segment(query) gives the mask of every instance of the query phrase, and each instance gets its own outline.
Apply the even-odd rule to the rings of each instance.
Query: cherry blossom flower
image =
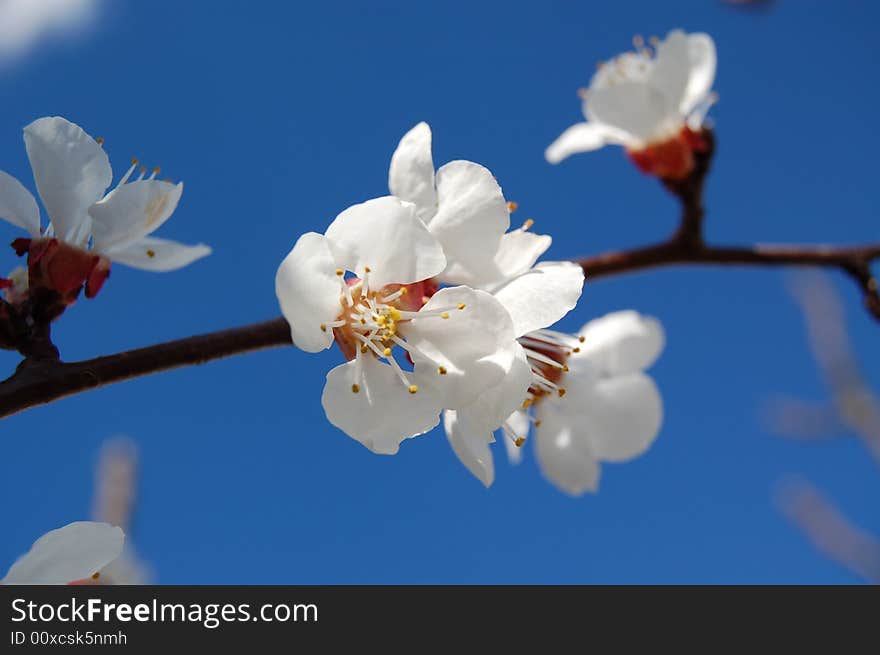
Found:
[[[439,289],[433,279],[445,269],[447,260],[442,247],[417,216],[415,205],[389,195],[350,207],[338,215],[323,235],[312,232],[302,235],[276,272],[276,292],[282,311],[290,326],[293,342],[308,353],[328,349],[335,339],[348,362],[329,371],[321,400],[329,421],[376,453],[395,454],[403,440],[427,432],[438,424],[441,409],[465,406],[479,393],[503,379],[518,351],[510,315],[490,293],[461,286]],[[402,365],[394,355],[398,347],[405,357]]]
[[[600,66],[583,95],[583,113],[587,120],[569,128],[546,149],[545,157],[551,163],[558,163],[572,154],[594,150],[608,144],[623,145],[635,164],[643,171],[665,179],[675,180],[685,178],[693,168],[695,151],[703,150],[708,146],[701,136],[703,119],[716,98],[711,91],[716,71],[716,53],[713,39],[705,33],[686,34],[680,30],[672,30],[664,40],[655,42],[656,56],[637,38],[635,52],[627,52]]]
[[[28,585],[89,584],[99,579],[100,571],[119,557],[123,550],[124,535],[122,530],[107,523],[93,522],[74,522],[45,534],[34,543],[29,551],[14,563],[0,584]]]
[[[100,143],[74,124],[59,116],[37,119],[24,129],[24,138],[37,189],[50,220],[44,230],[35,198],[17,179],[0,170],[0,217],[28,231],[31,237],[16,239],[12,244],[20,256],[27,253],[31,289],[47,288],[57,292],[71,304],[84,285],[87,298],[96,295],[109,274],[111,261],[147,270],[168,271],[183,267],[212,252],[205,244],[190,246],[150,236],[174,213],[184,186],[156,179],[157,168],[148,178],[144,169],[136,180],[131,179],[139,165],[135,161],[116,186],[104,196],[113,178],[109,160]]]
[[[655,383],[644,371],[656,360],[664,346],[664,332],[659,321],[630,310],[615,312],[587,323],[576,337],[545,330],[533,332],[521,340],[527,350],[535,381],[521,410],[507,420],[505,427],[511,441],[523,439],[528,432],[530,424],[534,424],[537,459],[544,475],[560,489],[574,496],[598,489],[601,461],[621,462],[633,459],[647,450],[657,436],[662,420],[662,399]],[[508,448],[516,462],[520,457],[514,448]]]
[[[418,215],[430,232],[441,244],[447,258],[447,267],[437,278],[440,283],[461,284],[483,288],[499,284],[529,270],[538,258],[550,245],[550,237],[528,233],[529,221],[521,228],[507,232],[510,225],[510,206],[491,172],[479,164],[462,160],[447,163],[435,172],[432,154],[432,133],[427,123],[421,122],[404,135],[392,156],[389,172],[389,189],[394,196],[414,204]]]

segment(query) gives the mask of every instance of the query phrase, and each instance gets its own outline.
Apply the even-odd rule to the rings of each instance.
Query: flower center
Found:
[[[550,330],[538,330],[527,334],[519,339],[532,370],[533,380],[523,404],[523,409],[526,409],[548,394],[554,394],[561,398],[567,392],[561,384],[565,374],[569,369],[567,361],[570,356],[580,350],[580,344],[584,342],[584,337],[574,336]]]
[[[466,305],[462,302],[455,307],[429,310],[421,309],[438,289],[433,279],[406,285],[393,284],[372,290],[369,285],[369,267],[362,279],[355,277],[346,279],[343,269],[336,270],[342,289],[341,299],[342,311],[335,321],[321,325],[322,330],[332,329],[336,341],[348,361],[355,360],[357,366],[352,392],[359,393],[361,384],[361,357],[368,356],[386,360],[412,395],[418,392],[418,386],[412,383],[408,375],[412,371],[403,369],[394,356],[395,347],[400,347],[406,354],[406,359],[410,365],[414,365],[414,356],[430,362],[430,359],[415,346],[407,342],[400,332],[401,327],[413,319],[437,318],[447,320],[453,311],[465,310]],[[438,375],[447,375],[447,369],[443,366],[437,366]]]

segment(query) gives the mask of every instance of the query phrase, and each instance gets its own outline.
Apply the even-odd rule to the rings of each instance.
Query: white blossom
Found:
[[[711,91],[716,71],[716,53],[713,39],[705,33],[686,34],[680,30],[672,30],[664,40],[656,42],[656,56],[640,42],[636,52],[626,52],[601,65],[583,94],[582,110],[586,120],[569,128],[546,149],[545,157],[551,163],[558,163],[572,154],[594,150],[608,144],[624,145],[643,170],[674,177],[668,170],[679,168],[678,175],[684,175],[689,151],[699,144],[694,138],[702,126],[705,116],[716,98]],[[653,161],[659,159],[684,159],[679,161]],[[670,144],[664,148],[652,149],[662,144]],[[651,166],[663,169],[659,171],[650,170]]]
[[[659,321],[630,310],[611,313],[584,325],[577,338],[544,330],[531,334],[521,341],[531,350],[544,355],[542,359],[530,355],[530,363],[537,377],[543,378],[534,385],[522,410],[508,420],[512,439],[522,439],[528,432],[529,423],[534,423],[535,447],[539,464],[546,477],[563,491],[575,495],[598,490],[601,462],[623,462],[637,457],[648,449],[658,434],[662,421],[662,400],[656,384],[644,371],[656,360],[664,346],[664,332]]]
[[[72,280],[58,280],[65,287],[88,281],[93,272],[88,267],[96,268],[99,279],[94,281],[99,289],[112,261],[147,270],[166,271],[183,267],[211,253],[210,248],[203,244],[191,246],[151,236],[175,211],[184,186],[156,179],[157,169],[147,178],[143,171],[137,179],[131,179],[139,165],[135,161],[113,189],[104,195],[112,180],[112,173],[108,157],[101,144],[76,125],[59,116],[37,119],[24,129],[24,138],[37,189],[50,220],[43,229],[37,203],[33,195],[14,177],[0,170],[0,217],[26,230],[31,237],[20,249],[46,256],[61,243],[67,260],[82,259],[83,263],[67,267],[81,269]]]
[[[96,575],[120,556],[124,543],[124,535],[121,529],[102,522],[75,522],[44,534],[34,543],[29,551],[14,563],[0,583],[19,585],[49,585],[68,584],[99,579]]]
[[[337,216],[324,234],[304,233],[277,270],[276,293],[296,346],[308,352],[319,352],[337,341],[348,362],[330,370],[321,400],[329,421],[376,453],[395,454],[402,440],[428,431],[438,424],[441,409],[461,407],[504,377],[517,353],[512,321],[505,308],[489,293],[460,286],[435,290],[432,280],[445,269],[447,261],[442,247],[417,216],[415,206],[390,195],[350,207]],[[412,371],[396,360],[395,351],[413,363]]]

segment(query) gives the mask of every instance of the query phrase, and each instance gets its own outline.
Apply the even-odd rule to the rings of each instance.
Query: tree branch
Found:
[[[183,366],[194,365],[229,356],[292,343],[288,324],[282,317],[273,320],[181,339],[74,363],[63,363],[59,361],[25,359],[10,378],[0,384],[0,418],[77,393],[117,382]]]
[[[269,321],[195,336],[75,363],[62,363],[51,341],[47,323],[44,329],[22,328],[24,336],[0,334],[0,342],[13,344],[25,357],[14,374],[0,385],[0,418],[86,390],[178,367],[199,364],[212,360],[261,349],[292,344],[289,328],[283,317]],[[601,277],[671,265],[776,266],[806,266],[837,269],[849,275],[863,292],[867,309],[880,322],[880,298],[877,281],[869,266],[880,257],[880,243],[850,247],[814,246],[780,246],[722,247],[706,245],[703,238],[703,218],[702,191],[715,149],[714,134],[704,129],[705,148],[696,154],[693,171],[683,180],[661,180],[668,191],[680,199],[682,210],[680,224],[669,240],[655,245],[597,255],[579,261],[589,281]],[[0,302],[0,313],[9,307]]]
[[[880,258],[880,243],[849,247],[815,246],[781,246],[759,245],[751,247],[717,247],[702,245],[694,247],[674,237],[668,241],[650,246],[621,251],[610,252],[582,259],[578,262],[584,270],[588,280],[642,269],[678,265],[763,266],[798,266],[832,268],[842,271],[854,280],[863,294],[866,308],[880,322],[880,299],[877,280],[871,273],[871,263]]]

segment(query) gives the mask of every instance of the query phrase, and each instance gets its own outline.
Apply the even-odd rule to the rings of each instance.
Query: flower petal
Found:
[[[24,128],[24,138],[37,189],[54,227],[56,236],[65,241],[71,241],[81,224],[88,219],[87,209],[100,199],[112,180],[112,173],[107,155],[98,143],[78,126],[60,117],[40,118]]]
[[[551,246],[552,238],[548,235],[541,235],[522,229],[517,229],[504,234],[501,240],[498,252],[495,257],[495,261],[504,281],[526,272],[534,266],[536,261]]]
[[[616,85],[590,91],[585,104],[586,112],[589,120],[603,123],[622,131],[631,136],[626,146],[636,148],[674,133],[680,126],[680,118],[678,114],[678,103],[671,105],[663,93],[649,84],[634,82],[623,82]]]
[[[434,379],[437,386],[445,392],[444,408],[458,409],[473,402],[480,393],[499,382],[511,368],[519,346],[515,340],[510,316],[501,304],[489,293],[464,287],[451,287],[439,290],[419,312],[421,316],[400,325],[400,332],[411,346],[415,347],[415,371],[426,379]],[[447,311],[448,319],[428,315],[436,311]],[[438,375],[440,367],[446,372]]]
[[[688,83],[681,102],[680,110],[683,115],[689,114],[706,101],[710,94],[714,81],[717,63],[716,49],[713,39],[706,33],[692,33],[687,36],[688,44],[690,71]]]
[[[521,345],[516,343],[515,354],[502,380],[479,393],[473,401],[458,410],[458,421],[464,432],[472,434],[489,435],[501,427],[514,411],[521,407],[533,379],[531,368]]]
[[[75,522],[51,531],[38,539],[27,553],[13,564],[2,583],[7,584],[33,585],[42,584],[65,584],[90,577],[119,556],[123,549],[124,535],[122,530],[106,523],[90,522]]]
[[[89,215],[93,218],[92,228],[95,244],[95,249],[99,252],[108,252],[116,248],[122,248],[155,231],[172,215],[178,205],[183,189],[183,183],[174,184],[157,180],[140,180],[119,186],[89,209]]]
[[[610,134],[603,124],[596,122],[580,122],[566,129],[545,151],[545,159],[552,164],[557,164],[573,154],[595,150],[600,148],[609,143]]]
[[[548,327],[559,320],[575,307],[582,291],[584,276],[582,268],[573,262],[542,262],[530,271],[513,279],[494,293],[495,297],[509,312],[513,322],[515,335],[519,337],[531,331]]]
[[[494,464],[492,454],[489,446],[493,439],[491,433],[478,434],[464,431],[461,423],[458,419],[457,412],[453,410],[446,410],[443,415],[445,431],[453,451],[464,466],[488,488],[494,482]]]
[[[644,316],[633,310],[625,310],[607,314],[584,325],[580,332],[584,340],[580,347],[580,351],[572,355],[569,361],[570,366],[576,367],[582,364],[602,375],[617,375],[646,369],[655,361],[663,349],[665,341],[663,326],[656,318]]]
[[[377,289],[391,283],[406,284],[421,281],[435,276],[445,268],[446,260],[441,246],[415,214],[414,206],[393,196],[386,196],[349,207],[338,215],[325,232],[335,258],[339,266],[364,278],[366,268],[370,268],[370,286]]]
[[[587,374],[572,370],[565,377],[566,394],[564,398],[549,398],[538,405],[538,418],[544,423],[551,413],[555,422],[567,424],[576,443],[586,444],[591,455],[601,461],[627,461],[645,452],[658,435],[663,415],[662,399],[654,381],[644,373],[636,372],[614,377],[597,379]]]
[[[551,412],[545,412],[546,416],[542,416],[542,425],[535,430],[535,450],[539,466],[544,476],[562,491],[575,496],[581,495],[588,491],[595,492],[598,488],[600,476],[599,463],[585,444],[577,442],[573,434],[575,427],[564,421],[556,420]]]
[[[689,83],[690,70],[689,39],[682,30],[673,30],[657,45],[657,54],[649,76],[649,81],[655,88],[660,90],[666,98],[669,106],[678,109],[682,103]]]
[[[348,435],[377,454],[396,454],[403,440],[429,431],[438,424],[441,407],[437,392],[422,384],[418,393],[411,394],[389,365],[380,362],[371,355],[365,355],[336,367],[328,373],[322,397],[322,403],[329,421]],[[358,391],[354,393],[352,385],[357,385]]]
[[[0,217],[17,226],[26,230],[35,238],[40,237],[40,220],[39,209],[33,195],[15,178],[0,170]]]
[[[416,212],[420,219],[427,222],[437,211],[437,196],[434,179],[434,165],[432,160],[431,143],[432,137],[429,125],[421,121],[403,137],[392,156],[389,172],[389,188],[392,195],[416,205]]]
[[[453,161],[440,168],[437,172],[438,211],[428,223],[428,228],[441,244],[450,263],[454,262],[474,279],[495,280],[497,276],[493,258],[499,247],[502,236],[509,227],[509,210],[499,185],[489,170],[478,164],[466,161]],[[454,283],[459,281],[444,277],[444,281]]]
[[[179,243],[175,241],[149,236],[140,239],[124,247],[113,248],[105,254],[113,261],[139,269],[157,272],[165,272],[180,269],[210,254],[213,250],[205,244],[189,245]]]
[[[293,342],[299,348],[307,352],[317,352],[328,348],[333,340],[333,332],[330,328],[321,329],[321,325],[335,320],[342,313],[340,280],[335,272],[338,266],[325,236],[312,232],[302,235],[278,268],[275,281],[275,289],[282,313],[290,325]]]

